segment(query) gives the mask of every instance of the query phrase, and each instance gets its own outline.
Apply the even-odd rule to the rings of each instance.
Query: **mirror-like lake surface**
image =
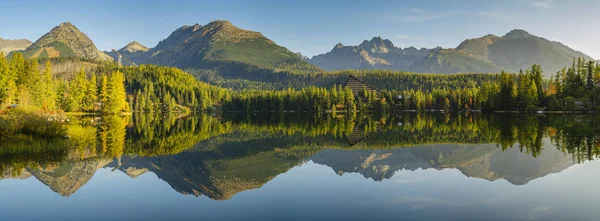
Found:
[[[600,118],[592,115],[560,115],[538,116],[430,113],[426,114],[407,113],[398,115],[368,116],[337,116],[315,117],[289,114],[168,117],[148,115],[74,118],[69,123],[69,140],[42,140],[24,136],[2,141],[0,150],[0,220],[598,220],[600,212],[596,207],[600,202],[599,176],[600,161],[595,161],[600,153]]]

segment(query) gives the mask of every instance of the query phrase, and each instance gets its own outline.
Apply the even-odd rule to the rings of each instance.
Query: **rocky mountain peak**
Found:
[[[30,46],[26,50],[25,54],[31,57],[78,57],[97,60],[112,60],[111,57],[98,50],[91,39],[74,25],[69,22],[64,22],[54,28],[49,32],[43,36]]]
[[[227,27],[235,27],[231,22],[224,20],[216,20],[212,21],[205,26]]]
[[[209,23],[200,30],[201,37],[206,37],[211,38],[216,41],[230,42],[235,43],[244,40],[250,39],[265,38],[261,33],[247,30],[241,29],[233,25],[231,22],[223,20],[216,20]],[[269,39],[270,44],[271,43]]]
[[[385,40],[379,36],[375,37],[374,37],[369,41],[362,41],[364,42],[358,46],[363,49],[372,53],[387,53],[392,49],[396,47],[393,44],[390,40],[386,39]]]
[[[506,38],[515,39],[519,39],[526,38],[534,36],[530,34],[526,31],[521,29],[514,29],[502,37]]]
[[[126,52],[130,53],[141,52],[139,51],[145,52],[150,51],[148,50],[150,49],[136,41],[133,41],[129,43],[124,47],[119,50],[119,52]]]

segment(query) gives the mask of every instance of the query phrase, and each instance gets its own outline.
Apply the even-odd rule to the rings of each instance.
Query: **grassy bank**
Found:
[[[0,116],[0,139],[7,139],[21,134],[45,138],[67,137],[67,129],[64,123],[63,117],[59,114],[49,114],[34,110],[14,109]]]

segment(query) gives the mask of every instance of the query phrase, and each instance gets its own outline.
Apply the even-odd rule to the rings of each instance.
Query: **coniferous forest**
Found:
[[[517,111],[522,112],[545,111],[598,111],[600,98],[596,93],[600,88],[600,64],[582,59],[577,59],[549,79],[544,79],[542,66],[535,65],[518,73],[476,74],[422,74],[392,71],[344,71],[324,72],[318,75],[306,75],[296,74],[287,77],[287,81],[300,82],[308,76],[321,80],[321,86],[311,86],[303,88],[290,87],[280,90],[250,89],[234,90],[211,85],[198,80],[188,73],[177,68],[148,65],[119,67],[111,62],[97,63],[96,68],[86,71],[82,69],[70,75],[58,77],[52,74],[52,63],[61,63],[61,60],[47,60],[25,59],[20,53],[15,53],[8,59],[0,55],[0,88],[0,99],[3,109],[14,107],[25,107],[49,111],[100,113],[157,112],[223,111],[230,112],[308,112],[320,115],[327,112],[356,112],[416,110],[469,111]],[[382,90],[378,91],[364,89],[357,94],[342,85],[349,76],[357,76]]]

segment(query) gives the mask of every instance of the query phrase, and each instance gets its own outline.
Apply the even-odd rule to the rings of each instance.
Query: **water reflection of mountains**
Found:
[[[534,179],[562,171],[574,164],[593,159],[599,152],[595,126],[596,119],[591,116],[563,116],[518,118],[506,119],[514,116],[496,116],[404,115],[395,117],[379,118],[330,117],[315,119],[311,117],[277,118],[243,117],[222,118],[202,116],[195,116],[182,119],[143,116],[130,119],[121,118],[96,120],[91,124],[85,119],[72,125],[73,141],[41,141],[30,138],[19,138],[0,149],[1,168],[4,178],[25,178],[34,177],[61,195],[66,196],[73,194],[90,180],[98,169],[107,168],[120,171],[134,178],[150,171],[181,194],[201,195],[220,200],[230,198],[239,192],[260,187],[273,178],[308,160],[330,167],[338,174],[359,173],[365,177],[377,181],[391,178],[396,171],[403,170],[456,168],[467,176],[489,180],[504,179],[515,185],[523,185]],[[96,139],[79,139],[76,133],[97,134]]]

